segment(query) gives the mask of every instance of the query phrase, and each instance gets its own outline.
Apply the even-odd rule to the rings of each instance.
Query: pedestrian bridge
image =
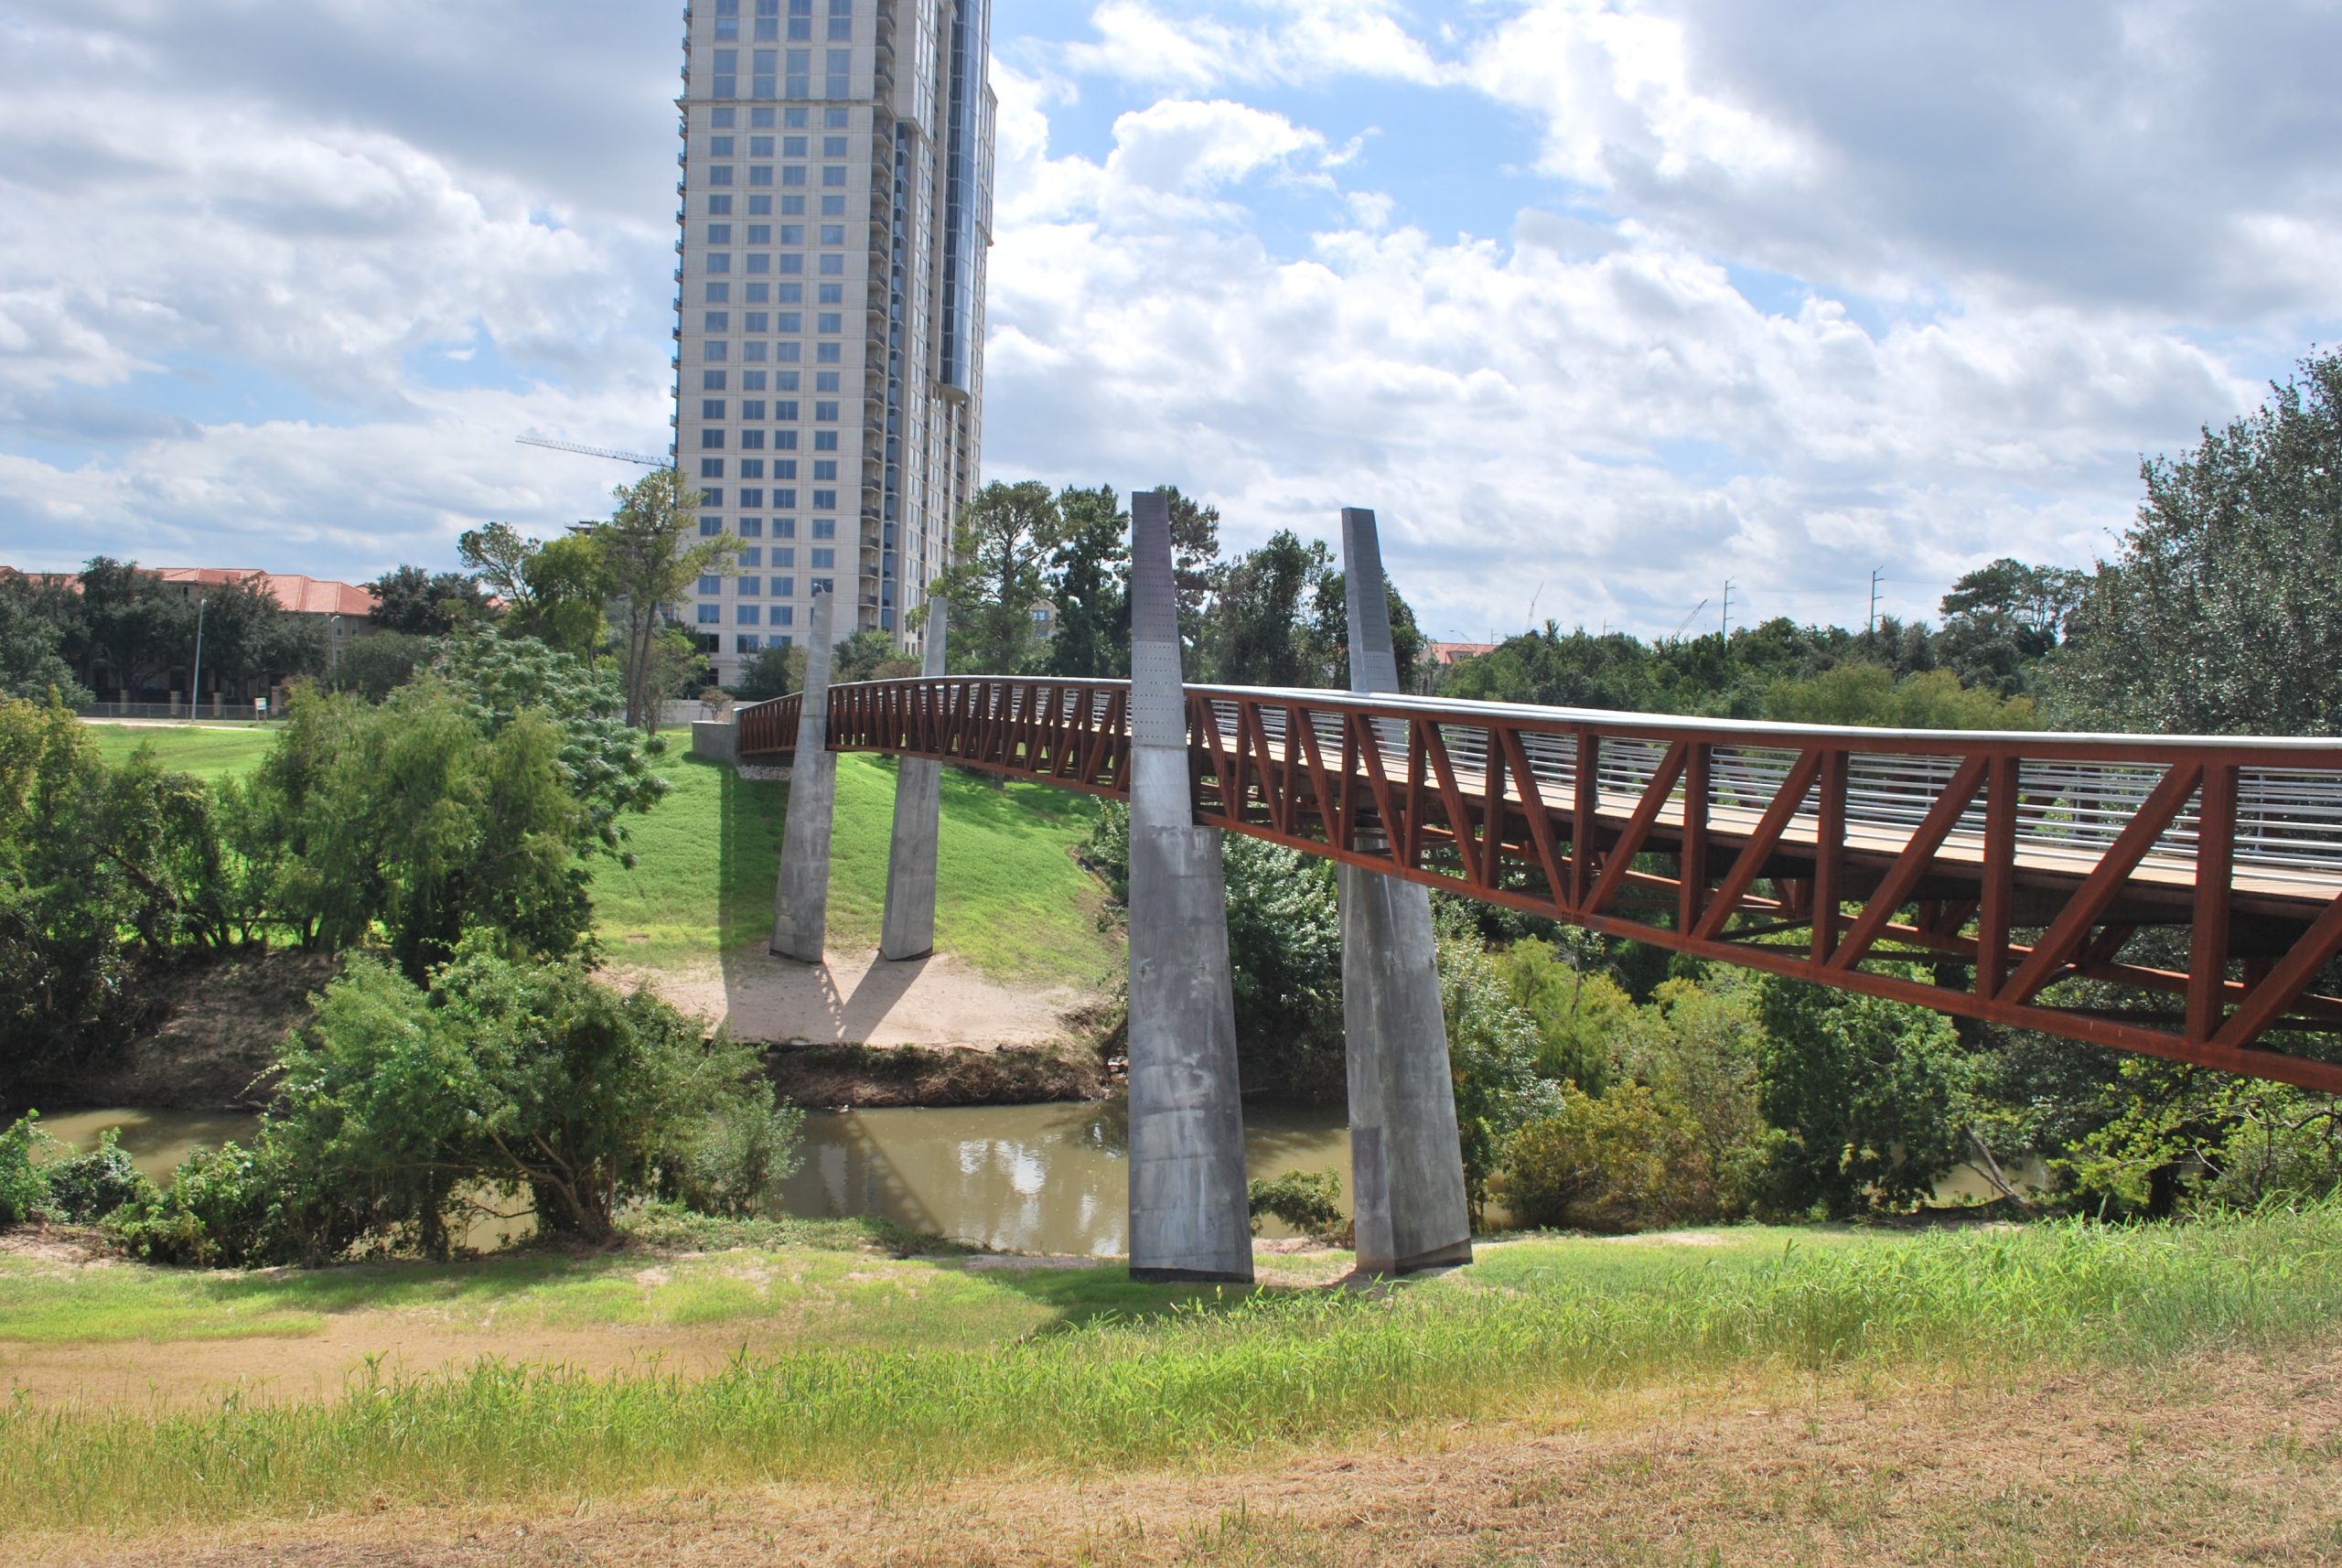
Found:
[[[2342,948],[2342,741],[1872,730],[1408,698],[1398,688],[1372,512],[1342,513],[1353,691],[1189,686],[1181,681],[1166,498],[1132,496],[1133,682],[942,675],[943,605],[931,603],[925,675],[830,686],[827,597],[814,600],[806,693],[737,710],[739,761],[794,768],[771,950],[806,961],[821,959],[835,752],[884,752],[902,757],[882,956],[907,959],[931,946],[936,769],[948,763],[1131,801],[1132,1259],[1141,1278],[1251,1277],[1218,830],[1262,838],[1339,863],[1357,1245],[1361,1267],[1391,1273],[1469,1259],[1469,1240],[1426,887],[1714,961],[2102,1046],[2342,1093],[2342,1060],[2323,1059],[2342,1010],[2324,975]]]
[[[2270,1031],[2342,1029],[2342,1000],[2310,990],[2342,940],[2342,744],[2322,741],[1824,728],[1297,690],[1196,686],[1186,689],[1196,824],[1235,832],[1612,935],[1994,1022],[2342,1093],[2342,1067],[2261,1046]],[[830,688],[826,727],[830,749],[926,757],[1110,797],[1128,795],[1128,682],[972,676],[865,682]],[[739,711],[741,760],[784,765],[792,758],[802,699],[795,695]]]

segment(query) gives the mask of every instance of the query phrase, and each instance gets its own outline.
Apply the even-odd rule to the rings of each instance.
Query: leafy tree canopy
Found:
[[[2147,496],[2116,560],[2100,564],[2065,621],[2067,642],[2050,660],[2051,697],[2060,725],[2161,733],[2332,735],[2342,733],[2342,349],[2308,357],[2260,410],[2217,431],[2206,427],[2197,448],[2175,460],[2159,456],[2142,467]]]

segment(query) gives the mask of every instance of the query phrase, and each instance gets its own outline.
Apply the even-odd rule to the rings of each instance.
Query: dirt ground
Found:
[[[881,963],[873,950],[831,953],[823,965],[806,965],[765,959],[689,970],[612,971],[628,983],[646,982],[680,1010],[729,1024],[736,1036],[753,1042],[991,1047],[1045,1044],[1066,1036],[1062,1015],[1089,999],[1069,989],[1035,990],[999,984],[950,954],[901,963]]]
[[[2318,1564],[2342,1562],[2342,1368],[2330,1357],[2236,1357],[2134,1374],[2047,1373],[1884,1391],[1846,1384],[1662,1390],[1524,1423],[1451,1428],[1217,1474],[1158,1473],[843,1489],[776,1486],[743,1493],[686,1492],[508,1512],[438,1510],[181,1531],[134,1541],[17,1540],[0,1546],[0,1561],[188,1568],[273,1562],[356,1568],[786,1565],[1242,1564],[1380,1565],[1918,1563]]]
[[[309,998],[332,978],[339,962],[334,956],[294,950],[252,950],[157,972],[142,982],[156,996],[155,1021],[117,1055],[119,1065],[59,1083],[20,1085],[15,1099],[38,1104],[132,1105],[155,1109],[201,1110],[258,1106],[269,1098],[270,1089],[262,1081],[285,1033],[309,1017]]]

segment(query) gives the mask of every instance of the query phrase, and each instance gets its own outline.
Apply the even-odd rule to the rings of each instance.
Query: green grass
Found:
[[[1043,1271],[1030,1276],[966,1269],[950,1244],[923,1242],[936,1251],[910,1257],[874,1256],[870,1243],[900,1248],[915,1240],[879,1222],[850,1220],[712,1221],[661,1212],[640,1232],[692,1251],[667,1257],[632,1251],[581,1257],[539,1250],[446,1265],[408,1262],[234,1273],[130,1267],[68,1270],[0,1254],[0,1344],[168,1343],[323,1335],[354,1313],[422,1314],[440,1328],[479,1334],[485,1353],[500,1331],[537,1328],[685,1328],[735,1324],[768,1341],[816,1335],[825,1343],[972,1350],[1102,1317],[1142,1318],[1217,1297],[1211,1290],[1168,1291],[1133,1284],[1120,1266]]]
[[[943,775],[937,886],[937,946],[997,980],[1093,985],[1119,961],[1118,939],[1100,928],[1102,888],[1070,855],[1098,809],[1089,797],[1020,782],[1002,786],[948,769]],[[661,765],[673,791],[647,816],[628,821],[638,865],[599,865],[593,884],[598,933],[613,959],[656,967],[710,961],[768,936],[788,789],[786,783],[739,779],[728,768],[679,757]],[[850,754],[838,758],[829,918],[829,943],[841,950],[876,945],[882,918],[895,782],[892,759]]]
[[[15,1528],[131,1527],[403,1503],[497,1503],[779,1479],[923,1485],[971,1472],[1045,1469],[1075,1476],[1144,1465],[1242,1463],[1303,1444],[1512,1414],[1671,1379],[2153,1364],[2181,1354],[2328,1341],[2342,1315],[2342,1206],[2131,1230],[2068,1223],[2016,1230],[1826,1236],[1751,1231],[1716,1248],[1546,1240],[1492,1250],[1477,1268],[1391,1292],[1148,1292],[1107,1269],[1017,1276],[965,1274],[932,1289],[1026,1298],[1045,1320],[1003,1339],[877,1342],[826,1334],[699,1379],[646,1371],[608,1376],[486,1359],[467,1371],[414,1377],[367,1374],[335,1399],[264,1407],[232,1399],[191,1413],[90,1413],[18,1406],[0,1418],[0,1521]],[[967,1326],[972,1306],[929,1314]],[[699,1296],[728,1313],[745,1294]],[[881,1292],[872,1310],[904,1310]]]
[[[214,781],[254,768],[274,742],[275,730],[256,726],[230,730],[181,725],[147,726],[91,723],[86,726],[109,762],[124,762],[142,746],[151,746],[165,767]]]

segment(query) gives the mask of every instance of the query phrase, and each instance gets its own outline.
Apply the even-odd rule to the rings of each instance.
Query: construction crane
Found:
[[[671,467],[671,459],[664,456],[654,456],[525,435],[516,438],[518,444],[524,444],[553,450],[628,463],[649,467],[661,468]]]

